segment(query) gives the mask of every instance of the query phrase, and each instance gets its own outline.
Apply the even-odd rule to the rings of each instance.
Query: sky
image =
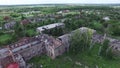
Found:
[[[90,4],[102,4],[100,3],[104,4],[108,3],[106,4],[111,3],[115,3],[120,4],[120,0],[0,0],[0,5],[12,5],[25,4],[51,4],[60,3],[58,4],[65,3],[78,3],[87,4],[85,3]]]

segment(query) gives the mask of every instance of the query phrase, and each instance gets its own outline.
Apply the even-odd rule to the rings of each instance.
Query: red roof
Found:
[[[28,19],[25,19],[20,22],[20,23],[24,25],[25,25],[30,23]]]
[[[11,18],[9,16],[5,16],[3,19],[5,20],[9,20]]]
[[[13,63],[9,64],[6,68],[19,68],[19,64],[17,63]]]

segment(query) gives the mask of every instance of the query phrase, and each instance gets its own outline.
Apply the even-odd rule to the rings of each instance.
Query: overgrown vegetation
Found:
[[[92,33],[90,31],[86,31],[84,32],[83,30],[83,32],[79,30],[76,30],[78,31],[74,31],[76,32],[72,34],[70,43],[71,45],[70,46],[70,50],[69,50],[71,54],[76,54],[81,53],[85,51],[89,50],[91,43],[92,45],[91,41]]]
[[[92,34],[90,31],[90,33],[88,32],[83,32],[83,33],[78,30],[79,31],[74,32],[71,37],[71,41],[70,48],[69,52],[65,53],[63,54],[65,55],[60,56],[53,60],[52,61],[49,57],[45,56],[42,56],[38,57],[38,56],[33,58],[28,62],[31,63],[32,63],[34,67],[39,68],[41,65],[44,68],[57,68],[55,67],[60,68],[86,68],[84,67],[93,68],[119,68],[120,62],[120,60],[118,60],[114,59],[114,55],[112,53],[110,48],[109,50],[109,45],[108,47],[109,41],[107,40],[105,40],[103,44],[97,43],[93,44],[93,46],[94,47],[90,48],[91,42],[90,42]],[[101,51],[100,51],[99,50],[102,45]],[[100,52],[100,55],[98,53]]]
[[[4,27],[0,31],[0,45],[5,45],[10,44],[18,40],[18,38],[27,37],[32,37],[36,35],[37,35],[36,30],[36,28],[42,26],[54,23],[60,22],[64,19],[63,23],[65,23],[65,29],[60,29],[56,28],[51,30],[46,31],[46,33],[47,33],[54,36],[59,36],[65,33],[67,33],[71,32],[71,31],[81,27],[88,27],[94,29],[98,32],[102,34],[106,33],[108,35],[106,36],[111,36],[114,38],[119,38],[120,40],[120,8],[116,8],[104,6],[64,6],[66,5],[61,6],[57,5],[56,7],[32,7],[17,8],[16,6],[11,8],[1,9],[0,10],[0,27]],[[91,46],[91,42],[90,37],[91,39],[91,33],[83,33],[78,31],[71,37],[70,52],[58,57],[54,60],[51,60],[49,57],[45,56],[35,57],[30,60],[29,63],[33,63],[34,64],[34,68],[39,68],[41,64],[43,67],[44,68],[83,68],[87,67],[92,68],[120,68],[120,60],[116,60],[113,56],[115,56],[111,53],[111,49],[108,49],[108,41],[104,41],[104,43],[102,44],[97,43],[93,45],[92,49]],[[29,23],[24,25],[20,24],[22,20],[31,18],[32,15],[32,18],[38,18],[43,19],[43,21],[35,22],[29,22]],[[5,29],[4,26],[4,24],[8,23],[12,20],[13,20],[17,22],[14,27],[11,28],[13,29]],[[32,11],[41,11],[37,13],[32,13],[26,16],[22,13],[28,13]],[[66,11],[64,10],[69,10],[69,12],[60,14],[57,14],[57,12],[62,11]],[[103,20],[104,16],[105,17],[109,17],[111,19],[108,21]],[[13,33],[4,33],[11,30],[15,30],[14,31]],[[53,18],[53,20],[50,19]]]
[[[54,36],[60,36],[64,34],[64,28],[56,27],[55,28],[43,31],[43,33],[48,34]]]
[[[101,43],[102,49],[101,47],[100,54],[101,56],[111,60],[112,59],[114,59],[114,54],[113,56],[112,51],[110,47],[109,46],[109,40],[105,40],[103,43],[102,45]]]

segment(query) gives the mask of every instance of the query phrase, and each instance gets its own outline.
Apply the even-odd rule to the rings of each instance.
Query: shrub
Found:
[[[102,32],[103,30],[103,25],[99,22],[92,22],[90,25],[90,27],[94,29]]]
[[[108,59],[113,59],[113,54],[111,48],[109,48],[109,40],[105,40],[103,43],[102,48],[100,54],[102,56]]]
[[[77,53],[83,52],[87,50],[90,50],[88,49],[90,46],[91,42],[91,38],[92,36],[90,32],[89,31],[85,32],[83,32],[83,33],[78,30],[77,32],[76,30],[76,32],[72,34],[70,42],[70,53],[75,54],[79,54]]]

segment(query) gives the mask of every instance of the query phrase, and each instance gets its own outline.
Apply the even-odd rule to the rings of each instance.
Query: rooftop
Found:
[[[56,27],[59,26],[63,26],[65,24],[63,23],[55,23],[53,24],[47,25],[39,27],[36,29],[39,30],[41,32],[47,29],[51,29]]]
[[[81,27],[71,32],[72,33],[76,32],[78,29],[81,33],[85,32],[88,32],[89,31],[93,33],[96,33],[96,30],[85,27]]]
[[[2,48],[4,49],[0,49],[0,58],[1,58],[5,57],[9,55],[9,49],[7,48]]]
[[[49,44],[50,46],[54,46],[54,48],[56,48],[62,45],[62,42],[59,40],[51,36],[49,36],[45,34],[43,34],[33,37],[25,37],[19,40],[19,41],[9,45],[8,46],[1,49],[0,50],[0,58],[8,56],[10,53],[9,48],[10,48],[12,52],[16,52],[22,50],[20,49],[24,49],[28,47],[33,45],[34,47],[34,45],[39,43],[40,45],[40,42],[44,42]],[[47,40],[47,41],[46,42],[46,40]],[[7,49],[7,47],[8,47],[8,48]]]
[[[9,64],[6,68],[19,68],[19,64],[17,63],[13,63]]]

